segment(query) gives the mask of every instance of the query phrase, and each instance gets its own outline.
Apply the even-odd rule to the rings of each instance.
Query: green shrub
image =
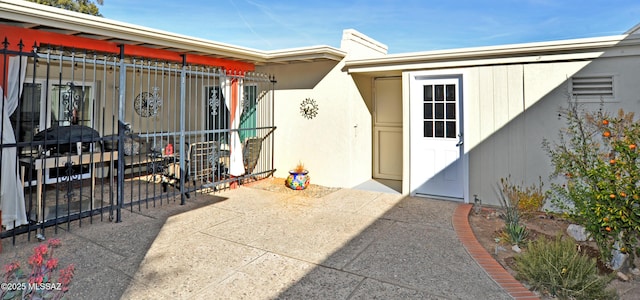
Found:
[[[499,200],[504,211],[500,216],[505,222],[505,224],[509,224],[516,225],[520,223],[520,218],[521,214],[518,207],[518,202],[519,198],[513,194],[507,186],[508,184],[508,180],[504,178],[501,178],[498,191]]]
[[[518,194],[519,188],[511,184],[508,179],[502,178],[499,185],[498,193],[504,213],[500,216],[505,222],[505,226],[501,233],[501,240],[511,245],[517,245],[523,242],[528,234],[526,227],[520,223],[522,214],[520,210],[520,198]]]
[[[519,245],[525,241],[528,235],[528,231],[524,225],[516,224],[506,224],[502,232],[501,236],[501,240],[508,244],[513,245]]]
[[[599,276],[595,259],[587,257],[579,252],[574,241],[570,239],[563,239],[557,237],[551,241],[541,237],[535,241],[528,243],[527,251],[521,255],[516,257],[516,264],[517,278],[527,282],[530,286],[539,291],[562,299],[618,299],[616,291],[606,289],[607,284],[611,281],[612,276]]]
[[[543,147],[550,156],[554,170],[551,176],[559,181],[551,185],[552,202],[559,208],[565,211],[570,219],[586,228],[596,242],[601,253],[603,262],[609,262],[617,242],[620,251],[630,255],[629,261],[633,261],[636,254],[640,252],[638,241],[640,237],[640,158],[640,152],[637,148],[640,144],[640,120],[635,119],[633,113],[626,113],[621,109],[616,116],[602,110],[591,112],[579,109],[577,104],[570,102],[569,107],[561,111],[567,122],[567,127],[562,130],[558,140],[554,143],[544,140]]]

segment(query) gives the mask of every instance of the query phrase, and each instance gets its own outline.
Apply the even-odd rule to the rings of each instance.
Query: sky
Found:
[[[611,0],[607,1],[591,0],[456,0],[367,0],[190,0],[174,1],[140,0],[104,0],[104,4],[98,8],[104,17],[133,24],[233,45],[260,50],[273,50],[321,45],[327,45],[339,48],[343,29],[354,29],[388,46],[388,53],[398,53],[572,39],[622,34],[640,22],[640,0]]]

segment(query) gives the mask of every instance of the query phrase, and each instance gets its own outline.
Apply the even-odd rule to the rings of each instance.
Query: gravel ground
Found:
[[[293,190],[285,185],[286,179],[282,178],[268,178],[246,185],[252,188],[261,189],[269,191],[294,195],[312,198],[319,198],[339,190],[340,188],[327,187],[313,184],[312,183],[304,190]]]

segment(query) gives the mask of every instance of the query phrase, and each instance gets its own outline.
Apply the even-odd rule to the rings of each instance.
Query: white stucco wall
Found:
[[[274,176],[282,178],[288,177],[288,171],[301,161],[309,171],[312,183],[335,187],[351,187],[370,179],[372,171],[372,118],[367,104],[350,75],[343,71],[344,61],[325,61],[279,65],[257,66],[256,71],[264,73],[273,74],[278,82],[275,87],[275,124],[277,128],[275,135],[274,163],[277,170]],[[343,37],[341,50],[348,52],[347,57],[368,57],[384,55],[386,47],[352,30],[346,30]],[[300,103],[307,98],[315,100],[319,108],[317,116],[312,119],[305,119],[300,112]]]

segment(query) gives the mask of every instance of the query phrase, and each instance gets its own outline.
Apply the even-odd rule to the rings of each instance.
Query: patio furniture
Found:
[[[189,175],[194,184],[198,181],[205,182],[211,181],[217,178],[226,176],[226,164],[228,164],[228,150],[223,150],[218,141],[207,141],[203,142],[197,142],[190,145],[189,150]]]
[[[205,141],[192,143],[188,147],[188,155],[185,160],[186,170],[186,175],[185,182],[189,181],[196,185],[199,183],[204,183],[208,184],[218,179],[218,178],[227,176],[226,171],[226,163],[228,163],[228,150],[222,149],[218,141]],[[180,171],[179,160],[168,164],[164,173],[166,180],[162,182],[165,189],[169,185],[175,186],[180,180]]]
[[[163,158],[162,148],[168,144],[173,142],[172,138],[162,137],[142,137],[138,134],[132,133],[127,133],[124,137],[123,149],[124,157],[124,166],[125,174],[160,173],[163,167],[167,167],[166,158]],[[118,151],[118,135],[114,134],[105,136],[103,145],[104,151]],[[117,170],[110,170],[110,175],[115,175]],[[114,158],[117,163],[118,157]],[[177,156],[177,153],[172,154]]]
[[[245,169],[245,174],[251,176],[251,178],[256,179],[256,177],[251,174],[254,170],[258,162],[259,156],[262,149],[262,144],[263,138],[259,137],[250,137],[245,140],[243,146],[243,158]]]
[[[25,185],[25,175],[27,169],[30,168],[36,172],[36,192],[37,222],[40,223],[46,221],[42,214],[44,185],[50,183],[56,183],[67,182],[73,180],[82,179],[81,174],[75,175],[67,174],[67,177],[60,178],[53,182],[44,181],[44,174],[46,170],[57,168],[61,168],[68,169],[75,165],[89,165],[91,185],[91,191],[95,193],[96,171],[96,164],[109,161],[109,167],[113,168],[114,164],[110,157],[110,153],[96,152],[89,152],[91,153],[72,154],[39,158],[37,157],[24,157],[19,159],[22,177],[21,180],[24,187]],[[117,158],[117,151],[113,154]]]

